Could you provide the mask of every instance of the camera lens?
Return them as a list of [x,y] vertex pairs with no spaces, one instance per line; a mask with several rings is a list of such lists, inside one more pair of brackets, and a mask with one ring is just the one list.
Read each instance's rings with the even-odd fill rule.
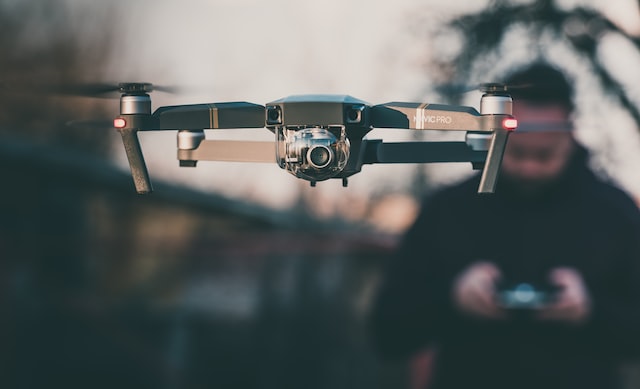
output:
[[310,148],[307,154],[308,162],[314,167],[319,169],[328,166],[331,162],[332,157],[332,153],[330,149],[326,146],[315,146]]

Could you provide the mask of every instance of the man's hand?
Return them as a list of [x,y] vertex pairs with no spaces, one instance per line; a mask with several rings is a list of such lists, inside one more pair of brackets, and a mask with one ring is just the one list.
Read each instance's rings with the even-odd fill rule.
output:
[[581,275],[577,270],[570,268],[558,268],[553,270],[550,276],[552,282],[560,288],[557,300],[547,307],[543,308],[539,313],[538,317],[542,320],[559,321],[574,324],[580,324],[584,322],[589,318],[591,311],[590,297]]
[[505,312],[495,303],[495,284],[501,275],[500,271],[494,264],[487,262],[478,262],[470,266],[457,277],[454,283],[452,293],[454,303],[459,310],[465,313],[478,317],[490,319],[499,319],[505,317]]

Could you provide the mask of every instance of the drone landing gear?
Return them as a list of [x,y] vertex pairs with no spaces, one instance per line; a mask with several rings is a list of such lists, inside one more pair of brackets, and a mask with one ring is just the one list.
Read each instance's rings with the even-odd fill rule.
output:
[[[343,178],[342,179],[342,186],[344,187],[348,187],[348,179],[349,178],[345,177]],[[317,185],[317,181],[310,181],[310,186],[312,187],[316,187]]]

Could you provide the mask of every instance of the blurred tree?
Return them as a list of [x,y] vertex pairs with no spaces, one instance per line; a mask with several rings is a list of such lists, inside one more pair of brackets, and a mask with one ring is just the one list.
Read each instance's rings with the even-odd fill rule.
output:
[[[630,42],[636,51],[640,52],[640,37],[631,35],[596,10],[588,7],[578,7],[568,10],[564,9],[552,0],[538,0],[526,2],[509,0],[492,0],[488,7],[476,13],[459,16],[448,22],[447,26],[458,32],[462,39],[462,45],[452,60],[435,62],[435,68],[449,83],[440,89],[441,94],[455,102],[459,100],[461,88],[450,85],[471,85],[475,74],[471,70],[479,63],[484,61],[490,65],[495,63],[496,58],[508,58],[504,42],[515,28],[523,26],[532,37],[542,37],[549,33],[550,40],[566,42],[571,49],[590,64],[592,71],[607,93],[617,99],[622,107],[631,115],[640,128],[640,112],[637,105],[632,102],[627,89],[607,68],[598,52],[599,39],[607,34],[613,33],[623,37]],[[544,46],[549,40],[537,41],[537,46],[527,48],[539,57],[544,54]],[[632,9],[634,4],[630,1],[629,5]]]
[[103,110],[104,100],[75,98],[58,96],[51,92],[50,87],[99,79],[107,61],[110,57],[113,27],[109,23],[112,7],[102,4],[98,6],[108,12],[91,12],[96,7],[74,7],[73,14],[65,2],[0,0],[0,114],[0,132],[7,136],[26,138],[33,141],[84,150],[93,154],[105,155],[108,150],[108,131],[88,128],[76,128],[66,125],[70,120],[95,116],[107,116]]
[[[603,92],[627,112],[640,130],[640,103],[621,78],[608,66],[600,49],[604,36],[615,35],[627,41],[635,53],[622,53],[630,58],[640,57],[640,37],[631,34],[584,1],[584,5],[570,8],[553,0],[491,0],[488,6],[475,13],[463,14],[445,22],[446,35],[460,37],[460,45],[451,44],[445,51],[457,47],[451,55],[433,56],[434,60],[429,65],[441,84],[435,89],[453,104],[461,103],[463,94],[482,82],[495,81],[486,78],[501,61],[510,61],[509,65],[514,66],[512,53],[516,45],[526,45],[528,61],[550,58],[549,46],[560,43],[585,64],[595,78]],[[637,363],[625,366],[623,377],[624,387],[637,388],[639,384],[638,373],[640,367]],[[640,2],[629,0],[629,12],[640,12]],[[553,63],[567,71],[573,71],[564,63]]]
[[61,161],[69,161],[70,150],[88,155],[105,157],[109,149],[109,132],[105,129],[99,131],[83,128],[71,128],[65,124],[73,119],[103,114],[100,102],[59,96],[51,93],[52,87],[99,77],[109,56],[111,46],[112,28],[107,22],[110,12],[88,13],[97,6],[108,12],[109,6],[97,5],[69,8],[68,2],[0,0],[0,172],[3,186],[0,192],[0,316],[0,341],[4,346],[0,354],[0,386],[27,388],[40,386],[60,373],[59,367],[72,360],[81,361],[90,359],[80,354],[67,358],[73,353],[72,334],[77,334],[77,344],[86,344],[88,349],[97,343],[90,339],[80,320],[76,320],[77,310],[65,308],[73,297],[87,295],[92,289],[89,266],[86,255],[91,216],[86,211],[88,197],[80,191],[70,171],[78,165],[87,165],[84,159],[76,158],[68,167],[69,175],[56,174],[54,166]]

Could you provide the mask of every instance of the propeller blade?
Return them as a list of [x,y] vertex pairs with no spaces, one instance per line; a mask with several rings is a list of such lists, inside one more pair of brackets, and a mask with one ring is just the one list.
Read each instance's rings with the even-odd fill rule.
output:
[[534,87],[534,85],[530,83],[526,84],[514,84],[492,83],[481,83],[476,89],[484,93],[506,93],[520,91],[528,89]]
[[106,98],[119,98],[121,94],[147,94],[154,91],[169,93],[177,93],[180,89],[174,86],[155,85],[145,82],[127,82],[123,83],[69,83],[45,85],[37,88],[45,93],[61,95],[87,97]]
[[132,95],[141,94],[147,94],[155,91],[172,94],[183,93],[194,90],[200,91],[204,88],[186,87],[180,87],[173,85],[156,85],[145,82],[134,82],[112,83],[108,82],[100,83],[67,82],[59,83],[39,82],[35,81],[21,82],[17,81],[9,82],[0,79],[0,93],[6,94],[11,93],[22,95],[29,94],[88,97],[99,98],[118,98],[123,94],[128,94]]
[[508,84],[493,82],[488,83],[482,83],[473,85],[467,84],[457,84],[453,83],[447,84],[442,84],[435,87],[436,91],[446,95],[454,95],[463,94],[475,91],[479,91],[483,93],[508,93],[522,91],[534,87],[534,84]]
[[52,85],[45,85],[41,87],[43,91],[51,94],[86,97],[102,97],[107,94],[120,91],[120,86],[107,83],[83,83],[79,84],[67,83],[66,84]]
[[89,130],[99,130],[112,129],[114,128],[113,123],[113,119],[95,119],[91,120],[72,120],[65,123],[66,126],[72,128],[76,129]]

